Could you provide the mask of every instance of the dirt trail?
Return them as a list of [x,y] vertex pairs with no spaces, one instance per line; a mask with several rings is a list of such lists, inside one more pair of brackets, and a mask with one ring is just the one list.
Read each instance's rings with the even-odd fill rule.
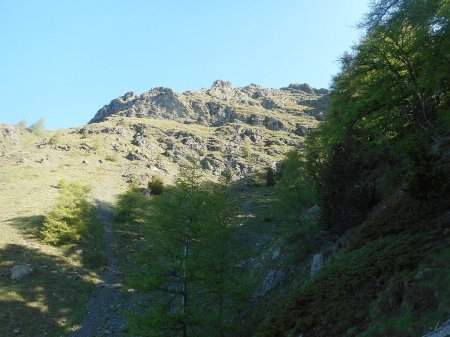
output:
[[103,273],[100,288],[95,292],[88,305],[88,311],[81,323],[81,327],[69,335],[71,337],[112,336],[119,336],[126,326],[125,321],[121,314],[125,297],[122,291],[121,277],[117,267],[117,262],[114,256],[115,245],[116,246],[112,231],[113,219],[113,210],[110,204],[102,201],[97,201],[97,205],[98,215],[105,227],[105,247],[108,266],[107,270]]

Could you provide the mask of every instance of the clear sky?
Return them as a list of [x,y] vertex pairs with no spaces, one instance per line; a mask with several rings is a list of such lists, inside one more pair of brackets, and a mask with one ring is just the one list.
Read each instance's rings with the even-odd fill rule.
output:
[[368,0],[124,0],[34,0],[22,1],[0,0],[0,123],[16,123],[25,118],[31,124],[41,117],[45,118],[47,128],[53,129],[84,124],[105,104],[128,91],[144,92],[155,86],[167,86],[179,92],[209,87],[215,79],[229,80],[237,87],[253,83],[268,87],[277,88],[293,83],[308,83],[316,87],[328,87],[332,76],[339,70],[338,58],[358,41],[361,32],[355,27],[368,8]]

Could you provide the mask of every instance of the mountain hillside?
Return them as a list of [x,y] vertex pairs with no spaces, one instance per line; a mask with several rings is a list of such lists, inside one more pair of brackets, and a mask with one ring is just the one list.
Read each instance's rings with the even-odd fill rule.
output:
[[266,167],[274,167],[290,147],[301,145],[304,136],[322,120],[328,97],[328,90],[311,88],[308,84],[293,84],[281,89],[267,89],[253,84],[243,88],[233,88],[229,82],[217,81],[209,89],[179,94],[168,88],[156,88],[142,94],[128,93],[101,108],[90,122],[85,126],[52,132],[31,133],[14,126],[2,126],[0,132],[0,146],[3,175],[12,166],[28,170],[49,165],[48,172],[57,174],[59,166],[71,166],[73,170],[82,172],[95,169],[112,171],[127,167],[124,180],[155,174],[167,175],[168,180],[177,173],[177,163],[182,162],[189,156],[194,156],[201,160],[204,167],[213,176],[218,176],[226,167],[233,171],[234,179],[245,177]]
[[[117,195],[124,192],[132,181],[144,188],[153,176],[161,176],[165,183],[171,184],[179,173],[179,167],[193,157],[200,163],[208,180],[216,181],[223,171],[230,171],[232,180],[239,181],[245,186],[255,184],[256,174],[270,167],[276,168],[290,149],[302,146],[305,136],[321,122],[328,99],[328,90],[312,88],[305,84],[293,84],[281,89],[267,89],[253,84],[243,88],[233,88],[229,82],[217,81],[209,89],[179,94],[168,88],[156,88],[142,94],[128,93],[100,109],[88,125],[48,132],[38,123],[27,128],[23,125],[0,125],[0,234],[0,296],[8,311],[0,311],[0,336],[14,335],[18,328],[26,335],[36,334],[58,336],[72,330],[79,321],[93,287],[100,281],[101,271],[85,264],[86,256],[93,249],[82,245],[80,249],[70,246],[56,247],[42,241],[40,234],[43,220],[58,201],[64,186],[75,183],[91,187],[90,198],[101,204],[114,204]],[[11,267],[26,263],[34,269],[31,279],[18,284],[9,279]],[[22,304],[33,301],[35,310]],[[21,319],[10,319],[7,312],[11,312]],[[66,284],[70,278],[70,294],[67,293]],[[46,294],[61,293],[63,297],[54,297]],[[78,292],[84,296],[73,297]]]

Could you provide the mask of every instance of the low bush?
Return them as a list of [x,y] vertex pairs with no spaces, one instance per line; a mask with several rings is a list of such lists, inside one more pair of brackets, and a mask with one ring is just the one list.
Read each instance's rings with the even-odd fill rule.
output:
[[161,177],[157,176],[152,176],[150,181],[148,183],[148,189],[151,195],[161,195],[164,191],[164,183]]

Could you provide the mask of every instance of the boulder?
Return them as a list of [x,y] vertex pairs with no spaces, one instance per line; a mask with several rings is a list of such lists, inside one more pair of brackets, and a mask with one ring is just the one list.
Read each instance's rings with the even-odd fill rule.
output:
[[285,275],[283,271],[279,270],[271,270],[268,274],[264,281],[261,289],[258,295],[260,296],[264,296],[268,291],[272,289],[281,282],[281,281]]
[[300,124],[296,124],[296,129],[294,131],[295,134],[301,136],[306,136],[309,132],[309,131],[308,127]]
[[25,264],[21,265],[16,265],[12,267],[10,274],[10,279],[13,280],[17,281],[21,280],[30,274],[33,270],[32,266],[29,264]]
[[324,262],[324,258],[321,252],[313,256],[311,263],[311,269],[310,276],[313,277],[317,274],[322,267]]

